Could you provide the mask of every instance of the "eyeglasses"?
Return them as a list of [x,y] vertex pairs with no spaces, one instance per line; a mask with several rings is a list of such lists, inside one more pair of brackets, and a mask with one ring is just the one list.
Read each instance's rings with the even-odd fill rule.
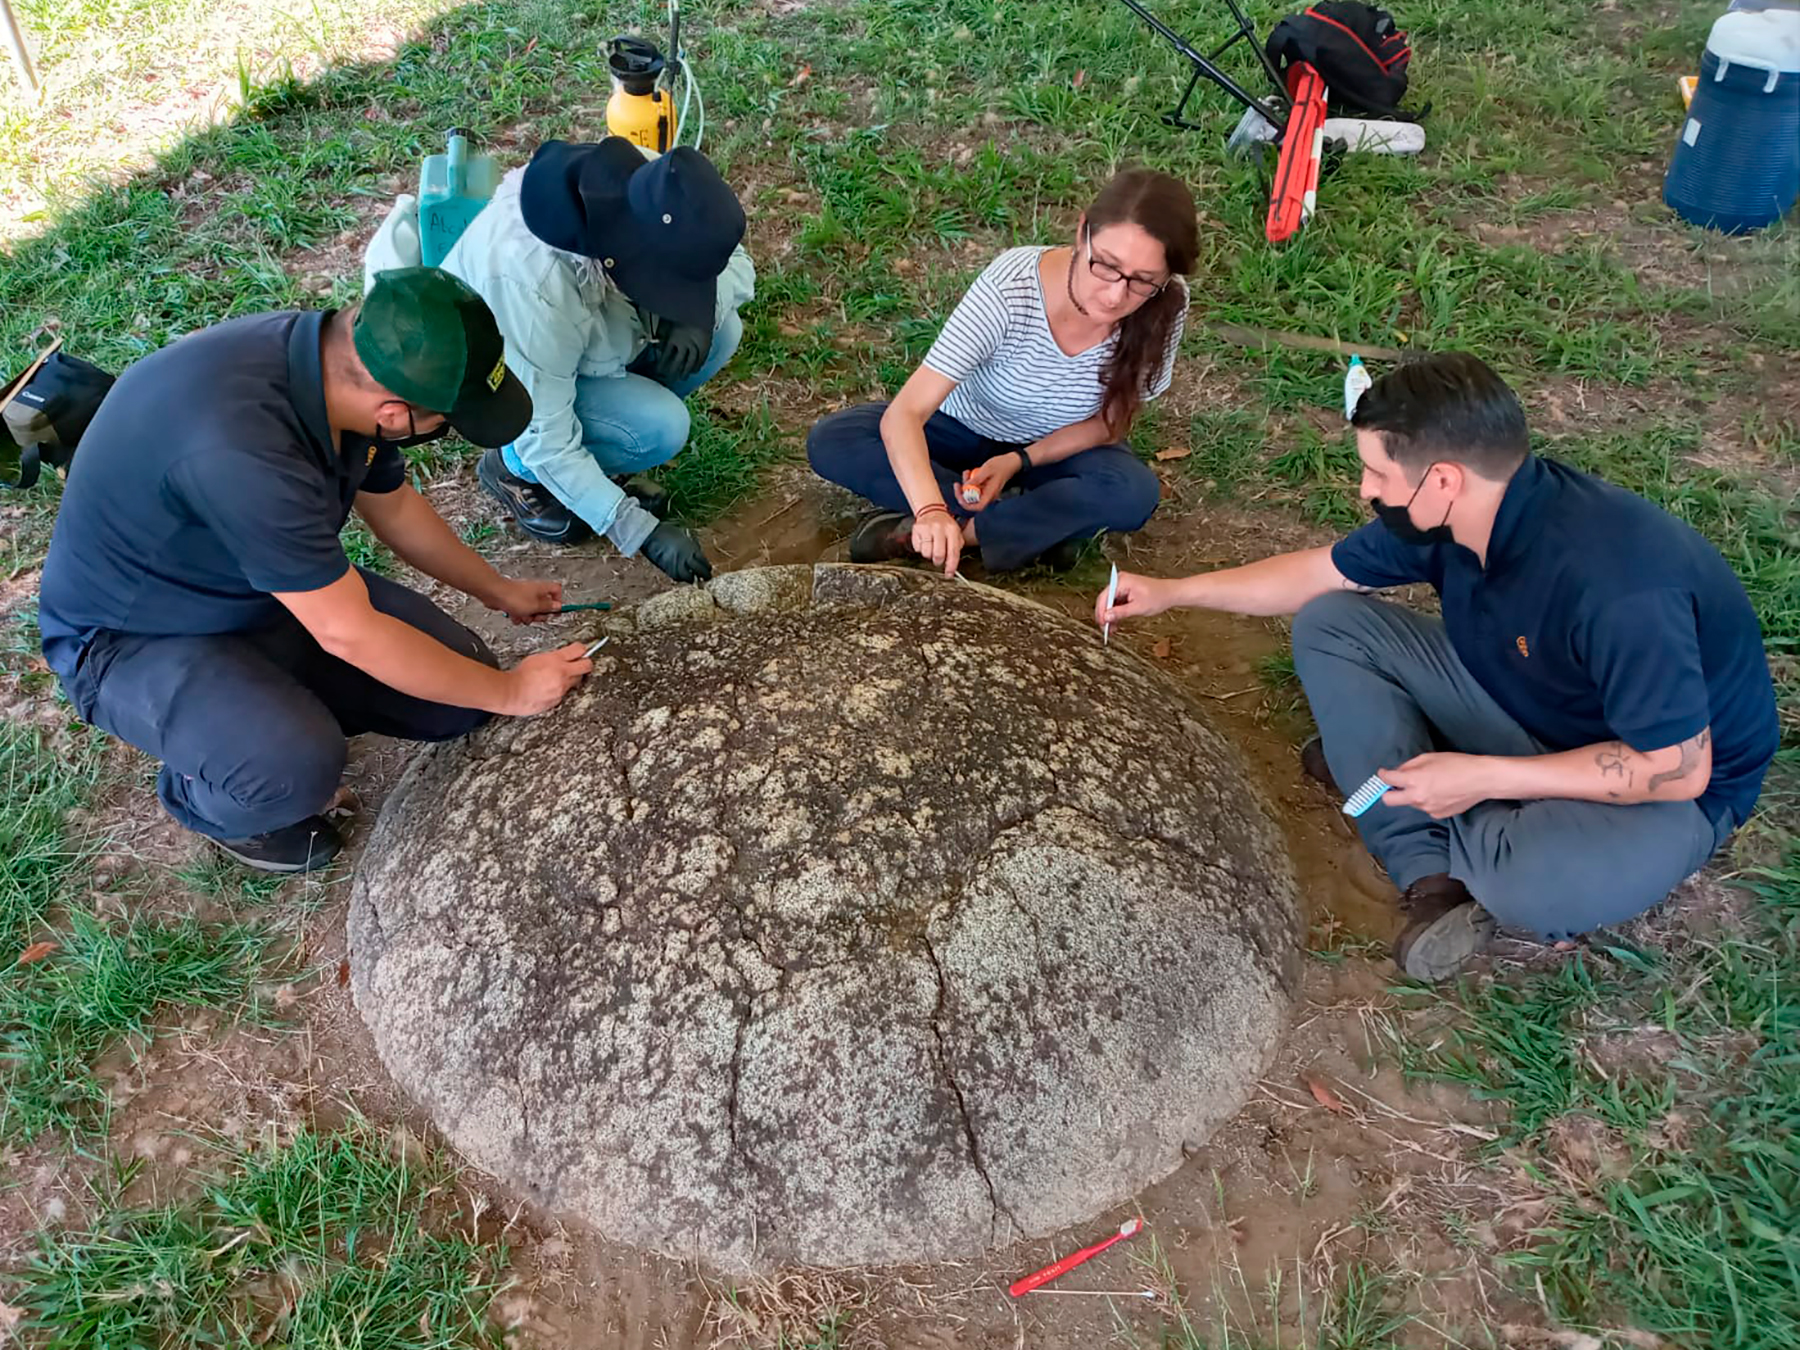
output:
[[1167,280],[1159,282],[1148,278],[1124,272],[1108,261],[1094,258],[1092,248],[1092,227],[1088,226],[1084,232],[1087,265],[1090,273],[1104,284],[1114,284],[1123,281],[1132,294],[1144,298],[1150,298],[1158,295],[1169,285]]

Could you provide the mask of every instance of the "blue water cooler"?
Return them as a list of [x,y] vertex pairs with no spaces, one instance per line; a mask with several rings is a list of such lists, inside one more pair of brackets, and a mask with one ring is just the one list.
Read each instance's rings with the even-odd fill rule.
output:
[[1664,183],[1664,201],[1687,221],[1734,235],[1760,229],[1780,220],[1800,197],[1800,9],[1776,0],[1763,7],[1735,8],[1714,23],[1703,57],[1696,92],[1682,126]]

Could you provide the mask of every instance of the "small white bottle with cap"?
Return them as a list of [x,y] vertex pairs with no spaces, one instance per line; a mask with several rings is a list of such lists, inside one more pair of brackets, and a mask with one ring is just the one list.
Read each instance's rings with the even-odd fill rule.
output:
[[1359,356],[1353,354],[1344,380],[1344,396],[1346,420],[1351,420],[1362,395],[1372,386],[1373,380]]

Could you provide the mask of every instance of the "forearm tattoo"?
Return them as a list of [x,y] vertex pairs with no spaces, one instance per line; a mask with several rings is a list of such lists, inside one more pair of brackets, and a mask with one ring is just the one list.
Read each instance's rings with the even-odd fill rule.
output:
[[1634,753],[1619,740],[1603,745],[1595,754],[1595,761],[1603,778],[1619,781],[1619,789],[1608,787],[1608,798],[1615,800],[1621,799],[1624,791],[1635,787],[1636,772],[1627,760]]
[[1710,728],[1706,728],[1695,737],[1680,743],[1680,758],[1677,767],[1654,775],[1649,779],[1648,790],[1653,792],[1666,783],[1686,778],[1693,772],[1699,761],[1701,752],[1710,742]]
[[[1603,745],[1595,752],[1594,761],[1602,777],[1610,783],[1606,793],[1611,800],[1620,800],[1627,793],[1635,790],[1639,769],[1646,767],[1641,761],[1647,758],[1618,740]],[[1687,778],[1698,766],[1702,751],[1709,745],[1711,736],[1710,728],[1705,728],[1701,733],[1679,744],[1679,761],[1675,768],[1648,775],[1645,792],[1652,795],[1664,785]]]

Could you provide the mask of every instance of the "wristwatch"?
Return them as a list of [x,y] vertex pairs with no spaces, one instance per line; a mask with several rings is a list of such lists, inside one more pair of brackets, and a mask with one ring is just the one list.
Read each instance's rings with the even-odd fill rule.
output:
[[1033,463],[1026,448],[1016,448],[1015,452],[1020,458],[1022,471],[1032,469]]

